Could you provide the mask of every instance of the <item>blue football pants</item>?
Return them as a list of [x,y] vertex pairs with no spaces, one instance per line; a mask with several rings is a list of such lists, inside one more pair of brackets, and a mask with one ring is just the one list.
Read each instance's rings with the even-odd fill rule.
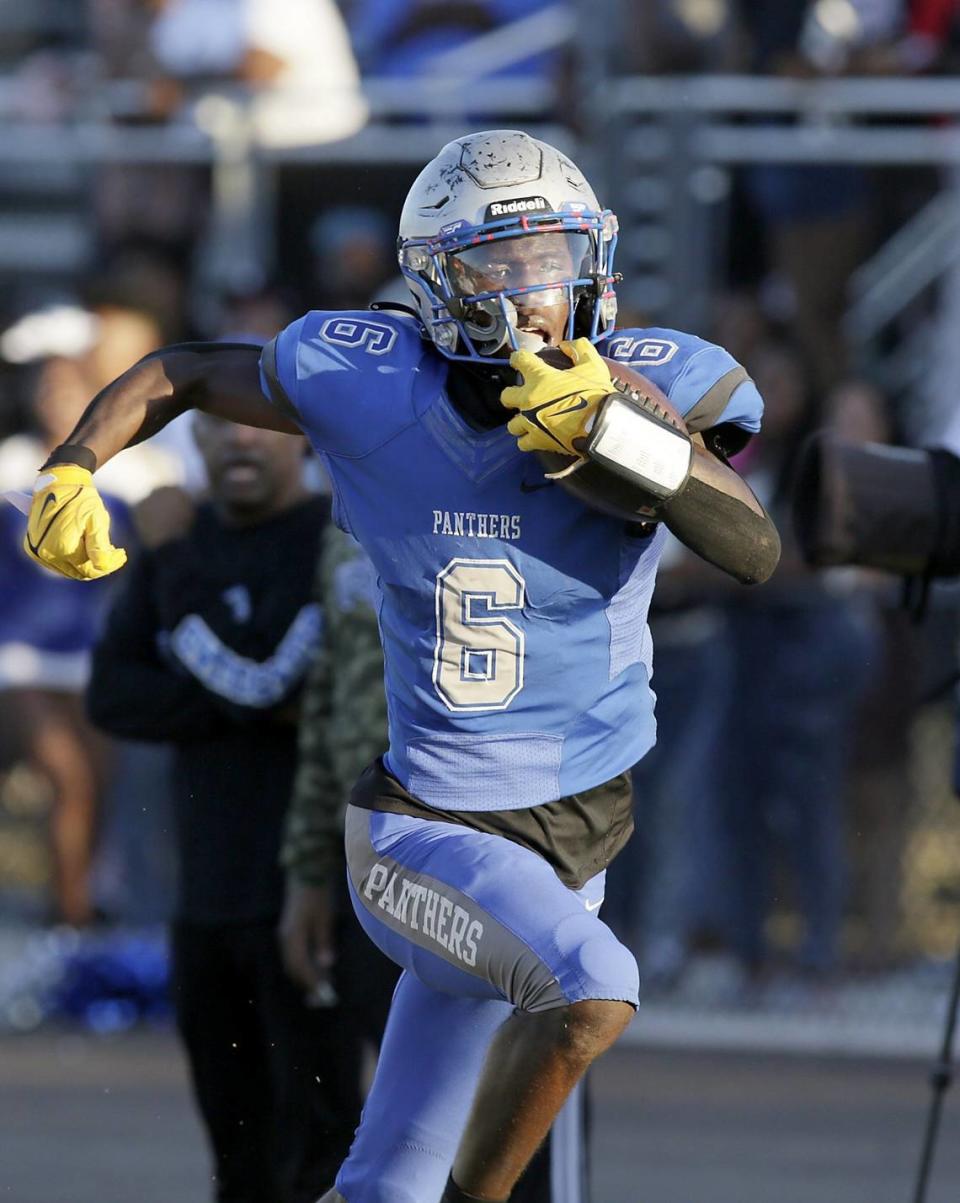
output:
[[639,982],[635,959],[598,917],[605,882],[601,873],[576,892],[564,886],[544,859],[512,841],[445,822],[364,810],[350,805],[347,812],[346,847],[351,898],[361,924],[380,949],[403,968],[388,1021],[374,1082],[353,1144],[336,1182],[345,1203],[438,1203],[463,1131],[488,1047],[497,1029],[515,1009],[534,1013],[589,999],[611,999],[637,1006]]

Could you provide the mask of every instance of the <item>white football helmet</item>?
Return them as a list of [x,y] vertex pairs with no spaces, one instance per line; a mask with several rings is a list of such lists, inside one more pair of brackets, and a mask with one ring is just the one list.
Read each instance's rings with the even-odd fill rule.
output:
[[575,164],[558,150],[517,130],[496,130],[470,134],[447,144],[421,172],[408,193],[400,218],[398,257],[425,329],[437,347],[449,359],[475,361],[523,347],[538,350],[544,345],[540,337],[517,329],[517,309],[567,304],[567,338],[586,336],[596,342],[613,331],[616,314],[613,267],[618,227],[613,212],[601,209],[591,187]]

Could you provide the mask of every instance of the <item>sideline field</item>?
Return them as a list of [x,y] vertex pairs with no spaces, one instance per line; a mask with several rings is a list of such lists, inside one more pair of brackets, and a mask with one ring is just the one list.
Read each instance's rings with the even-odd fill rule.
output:
[[[789,1055],[625,1047],[603,1061],[593,1075],[595,1130],[593,1203],[909,1203],[928,1090],[924,1061],[803,1057]],[[0,1039],[0,1201],[29,1203],[208,1203],[206,1157],[192,1111],[179,1052],[170,1034],[142,1033],[106,1040],[49,1033]],[[948,1096],[930,1203],[955,1203],[960,1196],[960,1085]]]

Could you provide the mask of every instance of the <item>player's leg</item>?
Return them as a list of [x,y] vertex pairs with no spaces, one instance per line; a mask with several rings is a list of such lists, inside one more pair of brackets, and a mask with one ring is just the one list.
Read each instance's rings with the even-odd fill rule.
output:
[[[344,1009],[362,1036],[378,1049],[382,1042],[392,994],[397,982],[398,968],[361,931],[350,904],[345,877],[343,883],[335,985]],[[587,1123],[586,1090],[579,1085],[569,1098],[548,1137],[538,1150],[512,1195],[512,1203],[587,1203],[589,1196],[587,1181]]]
[[523,1193],[526,1179],[533,1167],[533,1162],[511,1196],[512,1203],[541,1203],[542,1199],[554,1203],[589,1203],[590,1195],[589,1173],[590,1089],[588,1078],[583,1078],[575,1087],[555,1120],[546,1148],[549,1158],[549,1178],[548,1189],[534,1196]]
[[455,1163],[454,1177],[468,1198],[505,1199],[569,1093],[592,1060],[612,1044],[632,1015],[637,999],[636,964],[594,912],[601,898],[583,898],[563,886],[543,859],[510,841],[447,824],[349,808],[347,848],[355,901],[362,924],[381,949],[439,992],[508,1000],[517,1010],[499,1031],[483,1069],[469,1125]]
[[383,954],[361,929],[351,902],[346,879],[346,866],[342,867],[342,876],[338,883],[336,939],[336,961],[333,973],[333,982],[346,1014],[360,1039],[377,1051],[382,1043],[390,1008],[400,971],[395,962]]
[[556,1118],[548,1136],[540,1146],[510,1195],[510,1203],[588,1203],[590,1198],[589,1177],[589,1161],[588,1084],[585,1078],[574,1087]]
[[[585,1085],[581,1082],[569,1096],[556,1121],[548,1139],[541,1147],[511,1195],[511,1203],[585,1203],[589,1198],[589,1164],[586,1134],[588,1129]],[[346,1203],[344,1197],[333,1187],[317,1203]]]
[[[364,1106],[362,1123],[335,1185],[339,1195],[350,1203],[431,1203],[439,1199],[465,1125],[473,1094],[491,1039],[512,1010],[508,1002],[456,996],[432,989],[407,972],[400,977],[383,1040],[374,1081]],[[332,1202],[336,1193],[324,1197]]]
[[463,1138],[455,1159],[451,1178],[456,1185],[445,1197],[446,1203],[459,1203],[462,1196],[486,1200],[506,1200],[568,1097],[591,1063],[617,1039],[635,1012],[628,1003],[596,998],[538,1014],[516,1013],[500,1028],[491,1046]]

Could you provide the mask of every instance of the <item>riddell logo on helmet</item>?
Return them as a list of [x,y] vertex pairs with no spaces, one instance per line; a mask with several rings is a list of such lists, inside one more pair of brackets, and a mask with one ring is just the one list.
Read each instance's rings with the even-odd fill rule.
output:
[[493,202],[488,205],[485,217],[487,221],[520,213],[550,210],[551,206],[545,198],[540,196],[513,199],[505,202]]

